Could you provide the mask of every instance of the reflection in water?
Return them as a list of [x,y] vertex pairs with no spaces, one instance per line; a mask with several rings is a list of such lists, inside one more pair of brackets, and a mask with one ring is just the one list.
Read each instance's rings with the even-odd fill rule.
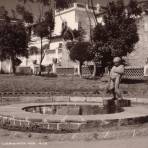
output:
[[112,106],[109,108],[105,106],[93,105],[78,105],[80,104],[69,105],[63,104],[65,105],[57,104],[59,105],[52,104],[54,105],[49,105],[35,106],[25,107],[24,110],[28,112],[44,114],[55,115],[90,115],[103,114],[107,114],[111,113],[120,112],[121,110],[121,108],[116,109],[116,107]]

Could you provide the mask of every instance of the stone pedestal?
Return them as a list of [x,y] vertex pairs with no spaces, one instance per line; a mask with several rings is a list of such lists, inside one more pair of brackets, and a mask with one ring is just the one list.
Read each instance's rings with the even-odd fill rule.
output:
[[129,100],[122,99],[124,100],[117,100],[118,106],[121,107],[130,107],[131,105],[131,101]]
[[118,100],[111,99],[107,100],[103,100],[103,103],[104,107],[108,114],[110,113],[114,113],[122,111],[122,108],[125,107],[130,107],[131,105],[131,101],[130,100],[126,100],[122,99],[124,100]]

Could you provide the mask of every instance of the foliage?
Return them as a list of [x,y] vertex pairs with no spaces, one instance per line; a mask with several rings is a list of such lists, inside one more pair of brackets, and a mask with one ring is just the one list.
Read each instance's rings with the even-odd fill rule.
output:
[[66,21],[63,21],[62,24],[61,36],[62,36],[64,40],[73,40],[74,38],[73,30],[68,26]]
[[5,19],[6,21],[10,21],[10,19],[8,15],[8,12],[4,6],[0,6],[0,17],[1,19]]
[[31,12],[27,11],[25,7],[19,4],[16,6],[16,12],[20,15],[21,15],[23,20],[27,23],[33,23],[33,16]]
[[141,15],[142,11],[142,8],[138,6],[138,2],[135,0],[130,0],[128,8],[128,11],[129,15],[133,15],[133,14],[137,16],[140,15]]
[[19,66],[22,62],[19,58],[16,58],[15,61],[15,66]]
[[123,56],[127,56],[127,54],[132,52],[134,50],[134,46],[138,41],[139,39],[137,31],[136,18],[136,17],[140,12],[138,8],[136,10],[137,4],[136,6],[131,8],[131,2],[128,7],[128,11],[124,5],[122,0],[118,0],[120,1],[109,3],[106,14],[104,16],[104,24],[97,24],[93,32],[93,39],[95,43],[94,49],[95,57],[96,59],[100,60],[100,58],[103,62],[105,67],[109,63],[111,63],[113,57],[117,56],[121,57]]
[[80,41],[80,42],[84,41],[85,35],[86,34],[83,28],[81,27],[82,28],[78,28],[78,30],[74,29],[73,32],[75,40]]
[[35,55],[39,54],[39,50],[36,46],[32,46],[30,47],[29,48],[29,55]]
[[91,49],[91,44],[89,42],[85,42],[84,39],[85,32],[84,29],[80,26],[77,31],[76,29],[72,30],[69,26],[68,28],[67,22],[63,22],[62,26],[62,30],[61,34],[65,41],[67,41],[66,46],[69,51],[70,54],[69,55],[71,60],[76,61],[74,62],[79,62],[80,75],[81,77],[82,70],[81,72],[81,68],[84,62],[87,61],[91,61],[93,58],[93,53]]
[[62,9],[70,7],[70,5],[74,2],[76,1],[74,0],[55,0],[56,2],[56,8],[58,9]]
[[70,49],[70,56],[71,60],[76,61],[74,62],[79,62],[80,66],[80,75],[81,73],[81,67],[85,61],[91,61],[93,57],[93,54],[91,52],[90,47],[91,49],[91,44],[88,42],[78,42],[71,44],[73,45]]
[[85,32],[82,27],[78,27],[80,28],[77,30],[75,29],[73,30],[67,26],[67,22],[63,22],[62,26],[62,30],[61,34],[64,39],[65,40],[67,41],[66,46],[70,53],[69,55],[71,60],[76,61],[74,62],[79,62],[80,66],[80,75],[81,73],[81,68],[82,64],[86,61],[88,61],[92,60],[93,56],[90,49],[91,49],[91,44],[88,42],[84,42],[84,38]]
[[91,56],[90,52],[89,48],[90,50],[91,44],[88,42],[77,42],[70,50],[70,58],[74,61],[80,61],[82,64],[84,61],[88,61],[91,60]]
[[78,30],[74,29],[73,31],[70,27],[67,26],[66,26],[62,27],[61,37],[62,36],[66,42],[68,40],[75,41],[73,40],[78,41],[84,41],[84,38],[85,32],[83,28],[78,28]]
[[41,38],[47,37],[49,34],[48,26],[47,26],[45,22],[41,22],[41,23],[35,25],[34,28],[34,34],[40,37]]
[[3,60],[7,59],[11,59],[12,63],[13,71],[15,74],[15,66],[16,66],[21,63],[20,62],[17,57],[22,56],[27,57],[28,55],[28,49],[27,51],[28,45],[28,37],[26,31],[26,30],[23,24],[19,22],[15,23],[14,24],[10,22],[5,21],[2,23],[0,23],[0,59]]
[[6,10],[4,6],[0,6],[0,17],[3,18],[7,16],[8,15],[8,11]]
[[[50,8],[50,4],[49,0],[19,0],[24,4],[20,5],[17,5],[17,12],[23,16],[23,20],[27,23],[31,23],[33,24],[29,25],[30,28],[30,25],[35,35],[39,37],[41,42],[40,53],[41,56],[40,61],[40,70],[39,74],[41,74],[41,65],[45,55],[46,48],[43,47],[43,40],[44,38],[48,38],[49,40],[49,45],[50,43],[50,42],[55,23],[54,22],[54,16],[52,8]],[[29,6],[25,4],[30,4],[28,3],[37,4],[38,8],[38,15],[36,15],[32,12],[28,11],[30,10],[25,7]],[[32,23],[31,17],[33,18],[33,22]],[[49,46],[48,47],[49,49]]]

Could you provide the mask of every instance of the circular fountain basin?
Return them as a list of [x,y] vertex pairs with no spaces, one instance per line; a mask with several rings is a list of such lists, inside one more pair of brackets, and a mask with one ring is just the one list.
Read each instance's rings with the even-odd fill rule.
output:
[[32,103],[16,104],[4,106],[0,106],[0,127],[7,129],[14,130],[34,132],[50,132],[54,133],[59,132],[63,133],[64,132],[79,132],[96,130],[123,126],[148,122],[148,108],[143,106],[138,105],[129,107],[129,100],[121,100],[118,107],[114,106],[115,104],[110,100],[104,100],[101,102],[88,102],[84,101],[78,102],[62,102],[40,103]]
[[116,108],[114,103],[110,104],[110,106],[104,104],[98,103],[99,104],[83,103],[84,104],[80,103],[53,103],[46,105],[32,106],[28,106],[22,109],[27,112],[36,113],[52,115],[83,115],[92,115],[103,114],[107,114],[119,112],[123,111],[124,110],[120,107]]

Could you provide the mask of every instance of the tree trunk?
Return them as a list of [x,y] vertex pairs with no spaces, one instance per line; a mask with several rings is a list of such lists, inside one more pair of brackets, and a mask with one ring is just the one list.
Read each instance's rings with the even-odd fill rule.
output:
[[81,61],[79,64],[79,70],[80,78],[82,78],[82,67],[83,63]]
[[97,63],[93,62],[93,72],[92,77],[94,78],[96,76],[97,68],[96,64]]
[[15,74],[16,72],[15,60],[14,56],[11,57],[12,69],[12,73]]
[[94,5],[93,0],[90,0],[93,11],[94,19],[95,23],[95,27],[96,26],[98,22],[97,21],[97,17],[94,9]]
[[40,60],[39,71],[39,75],[41,75],[42,67],[42,56],[43,52],[42,45],[42,40],[43,40],[41,36],[41,47],[40,56]]

